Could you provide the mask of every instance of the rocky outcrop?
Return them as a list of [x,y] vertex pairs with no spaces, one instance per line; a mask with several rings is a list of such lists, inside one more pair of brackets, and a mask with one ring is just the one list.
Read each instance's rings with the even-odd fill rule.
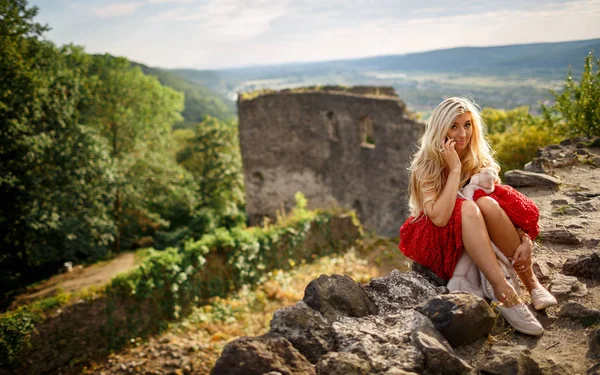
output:
[[375,304],[382,315],[390,315],[407,308],[411,308],[428,299],[436,295],[448,290],[444,287],[439,287],[431,283],[421,275],[415,272],[403,273],[397,270],[394,270],[384,277],[373,278],[364,287],[366,293]]
[[512,345],[508,346],[500,345],[494,347],[488,355],[486,363],[482,366],[482,370],[486,373],[507,375],[516,374],[522,375],[539,373],[539,365],[532,359],[531,352],[527,347],[518,345]]
[[[278,310],[274,315],[269,333],[259,337],[238,339],[228,344],[224,349],[211,374],[263,374],[274,371],[284,374],[384,374],[388,375],[408,373],[443,374],[476,374],[476,369],[456,354],[448,339],[455,345],[478,339],[488,333],[493,323],[493,315],[487,303],[479,297],[468,294],[439,294],[448,290],[433,284],[415,272],[403,273],[395,270],[386,276],[372,279],[368,284],[358,284],[348,277],[337,275],[319,277],[306,287],[304,300],[292,306]],[[461,330],[470,334],[457,338]]]
[[481,374],[516,375],[530,375],[534,374],[545,375],[569,375],[574,373],[570,366],[558,364],[551,358],[538,359],[533,356],[531,351],[526,346],[509,344],[502,344],[500,345],[495,345],[488,354],[481,369]]
[[494,323],[495,316],[492,310],[486,301],[472,294],[466,293],[458,293],[435,296],[418,310],[431,319],[436,329],[443,334],[452,346],[457,346],[470,343],[479,339],[490,333]]
[[600,358],[600,328],[596,328],[590,333],[589,344],[589,349],[588,354],[592,357]]
[[335,348],[335,338],[331,325],[323,315],[317,311],[309,307],[304,301],[301,301],[290,307],[280,309],[276,311],[270,324],[270,333],[284,337],[288,340],[313,364],[317,363],[321,356],[331,351]]
[[211,372],[212,375],[236,375],[263,374],[275,371],[283,375],[317,375],[313,365],[297,350],[293,346],[288,340],[280,336],[268,334],[257,337],[244,337],[236,340],[230,343],[226,346]]
[[562,227],[558,228],[553,228],[542,230],[540,237],[542,241],[557,244],[575,245],[579,245],[583,242],[578,238],[566,228]]
[[554,189],[558,187],[561,183],[560,179],[544,174],[524,171],[518,170],[513,170],[506,172],[504,176],[505,183],[514,187],[542,187]]
[[305,290],[303,301],[313,309],[320,312],[326,318],[330,320],[334,320],[341,316],[361,317],[377,313],[377,307],[367,296],[365,292],[358,283],[347,276],[334,275],[330,276],[322,275],[319,278],[309,283]]
[[568,276],[561,274],[557,274],[552,280],[548,288],[555,297],[560,299],[574,296],[581,297],[587,295],[587,286],[579,281],[576,277]]
[[563,266],[563,274],[568,275],[587,278],[593,280],[600,281],[600,252],[595,252],[588,255],[583,255],[575,259],[571,259],[566,262]]
[[356,354],[347,352],[330,352],[324,356],[317,366],[317,374],[343,375],[368,375],[371,370],[371,365]]
[[569,302],[563,305],[559,313],[559,317],[564,318],[568,318],[577,321],[586,326],[596,325],[600,323],[600,310],[593,308],[589,308],[582,304],[577,302]]

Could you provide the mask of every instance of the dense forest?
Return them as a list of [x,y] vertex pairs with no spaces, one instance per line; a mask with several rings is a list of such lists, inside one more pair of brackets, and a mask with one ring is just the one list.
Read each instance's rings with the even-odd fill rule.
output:
[[[0,194],[3,198],[0,204],[0,301],[6,301],[14,289],[54,274],[65,261],[90,262],[108,257],[125,249],[152,245],[157,248],[176,245],[184,239],[197,238],[211,229],[245,222],[242,179],[236,125],[232,118],[231,106],[196,87],[188,87],[179,77],[138,66],[124,58],[87,54],[82,47],[71,45],[59,47],[42,38],[49,27],[36,22],[37,7],[28,7],[26,1],[0,0],[0,9],[0,120],[2,131],[0,138]],[[178,91],[161,84],[161,80],[178,87]],[[187,128],[173,132],[176,125]]]

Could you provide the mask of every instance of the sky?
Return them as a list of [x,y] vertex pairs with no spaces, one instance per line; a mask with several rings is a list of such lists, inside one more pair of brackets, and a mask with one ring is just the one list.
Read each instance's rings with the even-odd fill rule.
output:
[[527,0],[497,0],[493,1],[471,0],[357,0],[30,0],[28,4],[40,7],[36,20],[52,27],[45,37],[59,45],[70,43],[84,46],[87,53],[109,53],[154,67],[175,68],[211,69],[282,63],[332,60],[417,52],[464,46],[487,46],[600,38],[600,0],[547,1]]

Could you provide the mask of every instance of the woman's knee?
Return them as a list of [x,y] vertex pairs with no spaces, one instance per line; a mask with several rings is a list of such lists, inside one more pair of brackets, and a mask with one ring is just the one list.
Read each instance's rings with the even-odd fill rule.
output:
[[465,200],[462,204],[461,209],[462,218],[465,219],[474,218],[479,219],[477,218],[482,218],[482,214],[480,209],[475,203],[475,202],[469,200]]
[[478,207],[484,216],[488,217],[494,215],[500,215],[503,211],[501,207],[496,200],[487,196],[479,198],[476,202],[477,207]]

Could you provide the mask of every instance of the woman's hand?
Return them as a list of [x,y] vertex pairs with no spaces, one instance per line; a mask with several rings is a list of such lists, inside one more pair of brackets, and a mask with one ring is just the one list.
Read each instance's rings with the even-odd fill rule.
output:
[[455,149],[455,145],[456,143],[453,138],[448,138],[440,151],[442,154],[442,156],[451,170],[461,172],[461,164],[460,159]]
[[513,257],[508,258],[512,262],[514,269],[518,272],[522,272],[526,270],[531,266],[532,260],[532,255],[533,243],[528,235],[523,235],[525,236],[521,236],[521,243],[514,253]]

